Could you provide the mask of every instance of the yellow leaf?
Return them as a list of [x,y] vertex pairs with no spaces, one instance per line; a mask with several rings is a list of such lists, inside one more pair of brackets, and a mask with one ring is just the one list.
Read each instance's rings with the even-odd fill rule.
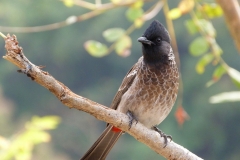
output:
[[0,136],[0,147],[1,149],[5,149],[9,147],[10,143],[5,137]]
[[179,3],[178,7],[182,14],[185,14],[190,12],[194,7],[194,0],[183,0]]
[[175,8],[171,9],[168,13],[168,18],[172,19],[176,19],[180,17],[181,17],[182,14],[179,8]]
[[66,5],[68,7],[72,7],[74,4],[73,0],[65,0],[63,1],[64,5]]
[[138,0],[140,1],[137,1],[130,6],[133,8],[141,8],[143,6],[144,2],[142,0]]
[[204,73],[205,69],[205,68],[213,59],[214,58],[212,54],[211,53],[207,53],[209,54],[206,54],[202,57],[201,58],[197,63],[196,65],[196,69],[197,73],[201,74]]
[[117,5],[118,4],[122,3],[121,2],[121,0],[111,0],[112,3]]
[[141,18],[137,18],[134,22],[135,27],[138,28],[142,27],[143,23],[144,25],[144,20]]
[[32,118],[31,122],[26,123],[26,127],[27,129],[31,129],[46,130],[55,129],[60,122],[60,117],[56,116],[47,116],[41,117],[36,116],[32,117]]

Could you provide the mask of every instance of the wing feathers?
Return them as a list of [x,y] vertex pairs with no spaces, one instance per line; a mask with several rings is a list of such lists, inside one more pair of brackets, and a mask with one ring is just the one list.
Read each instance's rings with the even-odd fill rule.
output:
[[136,76],[143,59],[143,57],[139,58],[138,62],[131,68],[124,78],[121,85],[118,90],[118,91],[115,96],[110,107],[110,108],[115,109],[117,109],[118,105],[121,100],[121,98],[123,95],[128,89],[130,87]]

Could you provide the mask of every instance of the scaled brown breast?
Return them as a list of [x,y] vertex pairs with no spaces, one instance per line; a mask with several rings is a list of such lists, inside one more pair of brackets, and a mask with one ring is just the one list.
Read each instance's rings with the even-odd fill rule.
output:
[[[160,123],[164,120],[171,110],[174,103],[177,97],[178,87],[179,83],[178,82],[179,76],[177,67],[174,59],[169,60],[168,63],[146,64],[142,59],[138,61],[139,65],[134,79],[129,89],[124,94],[120,103],[117,109],[118,110],[125,113],[129,110],[129,111],[133,111],[134,115],[138,120],[140,122],[146,126],[151,127]],[[157,112],[160,118],[153,117]]]

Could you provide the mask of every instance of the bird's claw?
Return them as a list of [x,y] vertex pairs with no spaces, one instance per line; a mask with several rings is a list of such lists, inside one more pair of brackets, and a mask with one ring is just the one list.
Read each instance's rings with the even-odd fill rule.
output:
[[129,121],[129,130],[130,130],[134,120],[135,120],[137,125],[138,121],[131,111],[127,111],[127,113],[126,113],[130,120]]
[[167,138],[168,139],[169,138],[171,142],[172,140],[172,136],[168,135],[167,135],[155,126],[152,128],[159,133],[162,138],[163,136],[164,140],[164,144],[163,148],[165,148],[167,146],[168,142]]
[[29,74],[29,71],[33,70],[32,69],[32,65],[30,64],[28,64],[25,69],[16,70],[20,73],[24,73],[25,74],[33,80],[35,79]]
[[28,74],[28,73],[32,68],[33,67],[29,64],[28,64],[25,69],[16,70],[20,73]]

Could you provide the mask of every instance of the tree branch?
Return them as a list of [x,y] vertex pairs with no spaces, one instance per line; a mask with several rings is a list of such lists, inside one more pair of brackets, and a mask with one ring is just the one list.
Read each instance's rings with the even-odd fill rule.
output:
[[133,136],[134,138],[150,147],[150,148],[163,156],[167,159],[172,160],[201,160],[201,159],[183,147],[173,142],[173,141],[169,142],[166,148],[163,148],[164,144],[164,139],[160,137],[158,133],[145,127],[141,123],[133,124],[130,130],[128,125],[129,121],[128,116],[115,110],[109,108],[85,98],[75,94],[67,87],[62,83],[58,81],[47,72],[40,69],[41,67],[37,66],[33,64],[27,59],[23,53],[23,49],[19,46],[16,36],[7,35],[7,37],[3,37],[5,40],[5,47],[7,51],[6,55],[2,57],[15,65],[21,69],[18,71],[24,73],[34,81],[41,85],[53,93],[62,103],[70,108],[74,108],[88,113],[100,120],[111,124],[117,127]]
[[[67,18],[66,20],[55,23],[40,26],[26,27],[16,27],[0,26],[0,31],[3,32],[13,32],[24,33],[39,32],[57,29],[60,28],[65,27],[72,24],[86,20],[99,15],[109,10],[121,7],[128,6],[137,2],[139,0],[133,0],[131,1],[124,1],[117,3],[119,4],[109,3],[103,4],[100,6],[95,8],[95,9],[81,15],[77,16],[74,15]],[[146,1],[148,0],[143,0]],[[82,3],[84,2],[83,0]]]
[[219,5],[220,5],[223,10],[225,18],[227,24],[231,34],[235,42],[237,48],[240,54],[240,34],[239,30],[240,24],[240,11],[239,4],[237,0],[216,0]]

